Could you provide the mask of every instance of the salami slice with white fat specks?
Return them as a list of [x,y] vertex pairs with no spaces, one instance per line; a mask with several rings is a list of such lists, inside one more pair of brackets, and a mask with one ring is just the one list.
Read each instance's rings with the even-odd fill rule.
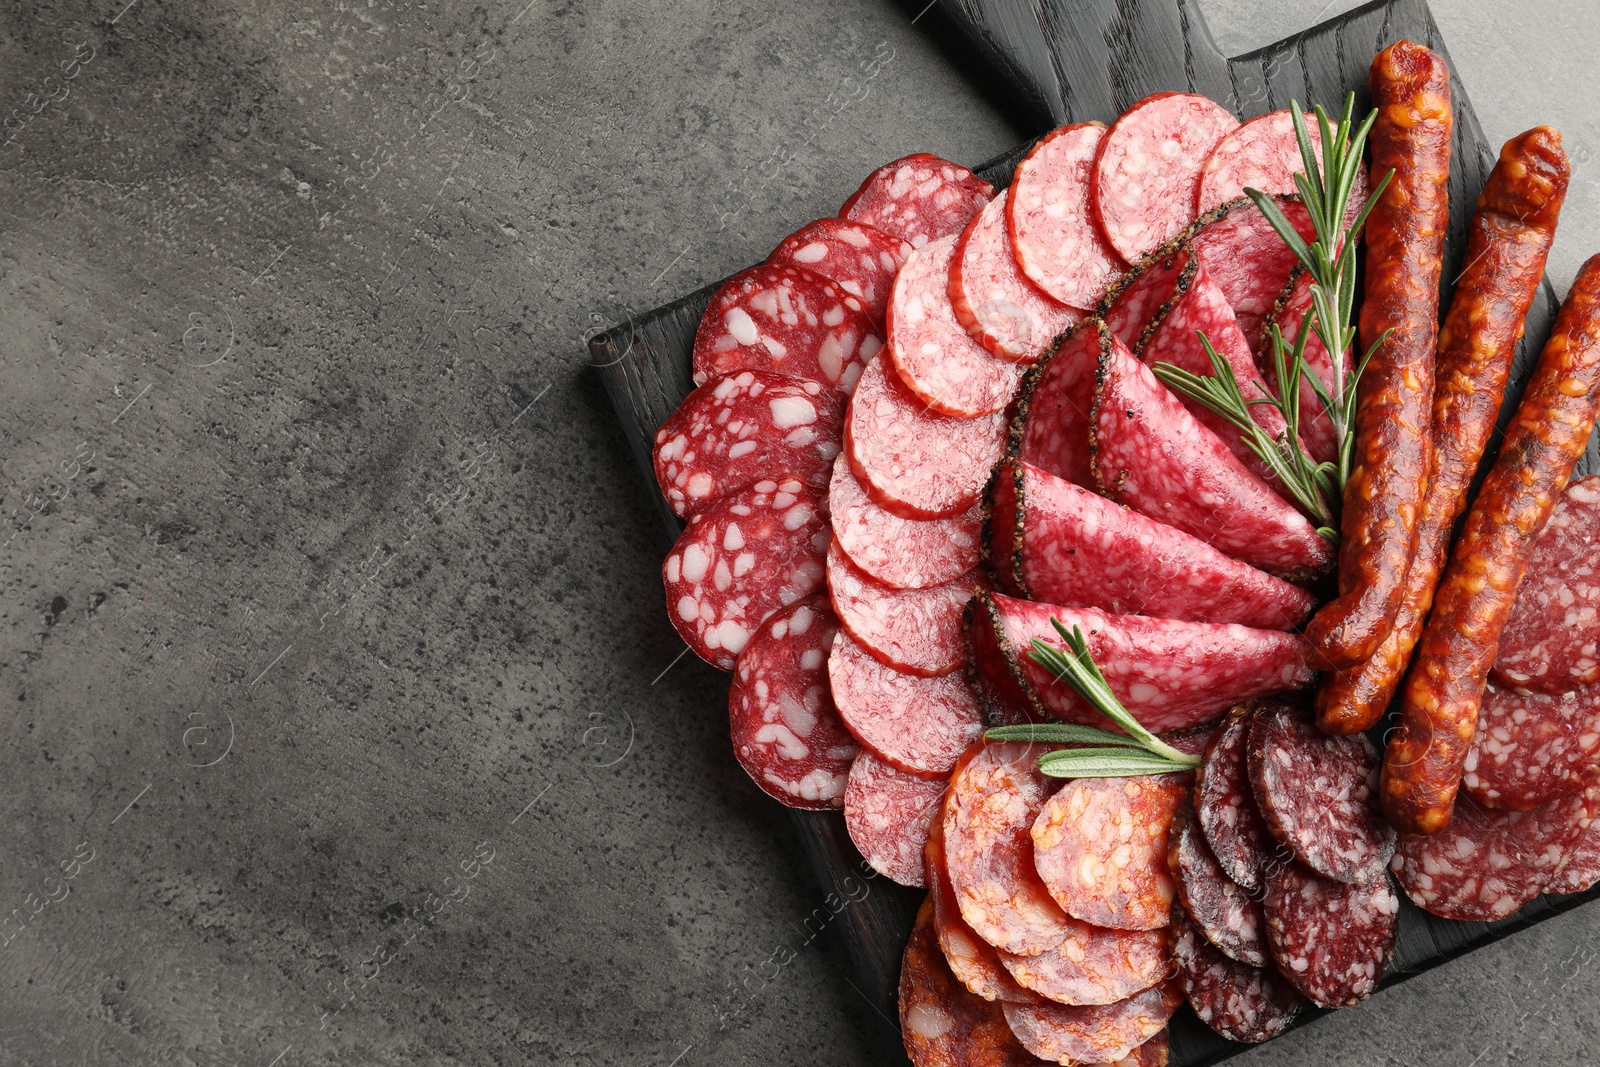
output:
[[1176,982],[1168,981],[1110,1005],[1076,1007],[1052,1003],[1004,1005],[1004,1016],[1024,1048],[1041,1059],[1062,1064],[1089,1064],[1120,1060],[1160,1033],[1182,1002],[1182,993]]
[[1167,976],[1172,965],[1166,927],[1143,931],[1112,930],[1073,920],[1060,943],[1038,954],[1023,956],[996,950],[1004,967],[1022,987],[1054,1003],[1082,1006],[1112,1004],[1148,988]]
[[1019,986],[1001,963],[996,949],[978,937],[961,917],[958,904],[949,880],[943,840],[943,812],[930,825],[925,854],[925,873],[938,941],[953,974],[971,992],[987,1000],[1030,1002],[1038,999],[1037,995]]
[[918,248],[943,236],[960,233],[975,213],[995,195],[993,187],[964,167],[928,153],[917,153],[890,162],[873,172],[843,206],[839,216],[867,224],[899,238]]
[[1010,451],[1019,459],[1059,477],[1084,486],[1092,486],[1090,434],[1095,375],[1102,349],[1111,339],[1099,319],[1086,319],[1079,323],[1052,353],[1046,356],[1028,372],[1019,391],[1011,433]]
[[1291,984],[1273,970],[1245,964],[1222,953],[1183,914],[1182,909],[1174,909],[1175,949],[1178,977],[1187,1001],[1201,1021],[1227,1040],[1249,1043],[1264,1042],[1286,1031],[1307,1004]]
[[835,461],[828,497],[830,520],[836,542],[854,565],[883,584],[900,589],[921,589],[950,581],[972,570],[980,561],[981,509],[976,506],[961,514],[944,519],[920,520],[903,518],[873,502],[850,469],[848,459],[842,455]]
[[861,301],[873,323],[881,331],[890,290],[895,274],[911,251],[911,246],[904,241],[864,223],[832,217],[815,220],[783,240],[766,261],[773,265],[795,265],[824,276]]
[[1522,693],[1489,683],[1482,699],[1476,732],[1463,769],[1462,790],[1486,807],[1511,810],[1531,810],[1558,797],[1581,789],[1600,753],[1600,686],[1590,686],[1565,694]]
[[1108,290],[1095,312],[1130,351],[1138,349],[1141,336],[1163,319],[1175,301],[1178,281],[1186,272],[1190,259],[1181,242],[1173,242],[1146,257]]
[[814,488],[826,488],[834,460],[839,453],[844,406],[842,398],[817,383],[759,371],[745,370],[713,379],[690,393],[654,437],[654,470],[664,496],[678,517],[687,517],[700,508],[762,480],[788,475],[798,477]]
[[762,790],[786,806],[807,809],[837,809],[843,805],[850,768],[860,749],[840,720],[830,695],[825,663],[838,626],[822,597],[792,605],[763,622],[739,657],[729,695],[730,726],[734,751],[744,769]]
[[1560,693],[1600,681],[1600,474],[1573,482],[1563,494],[1538,541],[1499,646],[1494,672],[1510,685],[1546,693]]
[[1325,1008],[1350,1007],[1365,1000],[1374,992],[1394,951],[1398,930],[1399,898],[1385,875],[1360,886],[1328,879],[1292,862],[1279,869],[1268,881],[1263,907],[1267,922],[1268,942],[1279,969],[1310,1002]]
[[730,669],[759,624],[776,610],[807,598],[822,588],[826,572],[825,558],[830,538],[823,500],[796,478],[760,481],[749,489],[708,505],[692,516],[662,566],[669,618],[681,637],[702,659],[725,670]]
[[[1241,322],[1258,323],[1271,313],[1298,260],[1251,199],[1240,198],[1216,209],[1196,228],[1188,243],[1189,251],[1203,265]],[[1307,243],[1316,240],[1309,214],[1297,197],[1279,196],[1274,198],[1282,213]]]
[[[1297,194],[1294,176],[1305,171],[1290,111],[1278,110],[1249,119],[1218,142],[1203,166],[1195,205],[1197,214],[1202,214],[1244,195],[1246,187],[1270,194]],[[1322,157],[1321,142],[1314,119],[1308,125],[1313,151],[1319,165]]]
[[1246,889],[1257,890],[1262,884],[1262,874],[1278,850],[1260,814],[1248,774],[1249,735],[1257,707],[1252,702],[1233,709],[1211,739],[1196,783],[1195,802],[1198,821],[1216,859],[1229,878]]
[[1555,874],[1542,892],[1564,894],[1580,892],[1592,888],[1600,879],[1600,820],[1596,820],[1586,829],[1558,867]]
[[888,763],[912,773],[943,776],[949,773],[962,753],[980,738],[984,727],[981,708],[961,672],[930,678],[904,672],[880,662],[847,632],[841,630],[829,659],[829,673],[834,701],[847,727],[860,742]]
[[1120,259],[1099,230],[1091,202],[1094,159],[1107,130],[1096,122],[1064,126],[1042,137],[1015,168],[1005,220],[1021,274],[1056,301],[1075,308],[1091,309],[1122,270]]
[[881,584],[857,569],[834,543],[827,553],[827,578],[830,597],[845,629],[876,659],[900,670],[928,677],[946,675],[958,669],[966,660],[962,629],[962,612],[974,588],[987,583],[979,569],[951,582],[921,590],[897,590]]
[[904,772],[883,761],[869,750],[861,750],[855,757],[844,794],[845,823],[852,842],[875,871],[904,886],[925,887],[924,852],[931,824],[940,812],[946,782]]
[[1269,831],[1311,869],[1333,880],[1361,884],[1381,875],[1395,849],[1396,833],[1383,817],[1377,801],[1378,756],[1364,735],[1328,735],[1317,728],[1309,707],[1285,701],[1267,701],[1257,711],[1250,731],[1249,770],[1258,806]]
[[1028,363],[1035,361],[1057,336],[1082,317],[1084,313],[1058,301],[1036,287],[1021,273],[1007,228],[1007,204],[1010,190],[1003,191],[977,214],[957,242],[949,276],[949,295],[958,322],[988,351],[999,358]]
[[1229,957],[1249,967],[1268,967],[1271,962],[1266,941],[1265,919],[1259,903],[1249,892],[1227,877],[1204,838],[1191,808],[1179,811],[1169,834],[1168,866],[1189,921],[1203,933],[1207,941]]
[[819,274],[794,265],[760,265],[733,276],[713,297],[699,324],[693,348],[694,381],[699,385],[712,378],[742,370],[761,370],[815,381],[847,395],[851,392],[865,364],[876,354],[883,343],[862,301]]

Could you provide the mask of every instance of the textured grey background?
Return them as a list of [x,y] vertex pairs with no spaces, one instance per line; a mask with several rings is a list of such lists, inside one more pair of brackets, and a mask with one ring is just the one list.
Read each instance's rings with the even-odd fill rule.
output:
[[[583,358],[587,333],[759,259],[785,232],[835,206],[877,162],[920,148],[976,164],[1022,139],[932,20],[913,26],[923,2],[695,3],[95,0],[24,5],[0,4],[0,95],[11,143],[0,151],[0,1000],[0,1064],[800,1064],[873,1062],[872,1010],[850,984],[837,938],[801,924],[822,902],[787,820],[735,768],[726,744],[721,675],[685,657],[660,611],[658,522]],[[1574,1062],[1594,1048],[1599,939],[1592,908],[1546,923],[1246,1056],[1248,1064]],[[1560,125],[1580,166],[1551,272],[1563,291],[1587,250],[1598,247],[1593,4],[1435,0],[1437,16],[1491,141],[1541,121]],[[1284,37],[1352,3],[1202,0],[1218,41],[1232,54]]]

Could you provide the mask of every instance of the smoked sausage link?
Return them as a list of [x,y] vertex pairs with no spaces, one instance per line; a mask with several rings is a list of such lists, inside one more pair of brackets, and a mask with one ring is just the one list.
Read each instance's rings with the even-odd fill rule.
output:
[[1343,500],[1338,598],[1317,613],[1307,631],[1307,639],[1330,668],[1354,667],[1375,652],[1393,624],[1416,543],[1416,528],[1429,467],[1429,438],[1443,245],[1449,223],[1448,188],[1453,120],[1448,70],[1442,56],[1404,39],[1379,52],[1370,69],[1370,88],[1378,117],[1370,133],[1371,171],[1376,181],[1393,169],[1393,178],[1371,213],[1366,227],[1365,296],[1359,323],[1360,342],[1364,350],[1390,329],[1358,382],[1354,457]]
[[1318,723],[1326,733],[1347,734],[1368,730],[1380,719],[1399,687],[1433,601],[1435,589],[1448,557],[1450,534],[1465,506],[1468,488],[1498,419],[1509,372],[1528,312],[1541,280],[1571,173],[1557,130],[1539,126],[1507,141],[1478,201],[1469,234],[1464,268],[1439,337],[1431,435],[1432,463],[1418,527],[1416,547],[1395,622],[1376,652],[1365,663],[1328,675],[1316,697]]
[[1600,405],[1600,255],[1585,262],[1560,313],[1491,469],[1466,520],[1447,567],[1403,690],[1400,725],[1388,744],[1379,788],[1390,823],[1405,835],[1420,836],[1435,834],[1450,822],[1466,756],[1474,736],[1486,680],[1534,547],[1589,440]]

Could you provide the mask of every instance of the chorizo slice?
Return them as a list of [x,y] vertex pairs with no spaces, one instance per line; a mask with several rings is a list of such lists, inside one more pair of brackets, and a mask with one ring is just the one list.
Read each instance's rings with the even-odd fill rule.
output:
[[1038,1058],[1063,1065],[1114,1062],[1132,1054],[1138,1048],[1158,1035],[1182,1002],[1182,993],[1176,982],[1168,981],[1113,1004],[1094,1006],[1070,1006],[1047,1002],[1032,1004],[1005,1004],[1003,1008],[1007,1022],[1023,1046]]
[[949,881],[943,841],[943,814],[931,824],[925,855],[925,871],[937,939],[952,973],[970,992],[987,1000],[1031,1002],[1038,996],[1020,986],[1001,963],[996,949],[981,939],[961,917],[958,903]]

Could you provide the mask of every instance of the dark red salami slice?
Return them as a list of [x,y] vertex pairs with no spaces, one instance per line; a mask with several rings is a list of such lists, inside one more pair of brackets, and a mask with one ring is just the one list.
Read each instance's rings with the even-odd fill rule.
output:
[[1591,686],[1563,695],[1527,694],[1501,688],[1492,682],[1485,689],[1476,731],[1463,771],[1462,789],[1485,807],[1528,811],[1560,796],[1581,789],[1600,750],[1600,686]]
[[1307,1004],[1292,985],[1271,969],[1244,964],[1225,955],[1203,937],[1200,931],[1179,912],[1175,913],[1175,954],[1180,982],[1185,998],[1203,1023],[1228,1040],[1250,1043],[1264,1042],[1285,1032]]
[[1564,492],[1537,543],[1498,650],[1495,673],[1512,686],[1556,694],[1600,681],[1600,474],[1572,483]]
[[1118,256],[1101,233],[1091,204],[1094,158],[1107,130],[1099,124],[1085,123],[1063,126],[1041,138],[1015,168],[1006,219],[1012,246],[1023,275],[1058,302],[1080,309],[1092,308],[1123,268]]
[[933,910],[933,920],[940,947],[953,974],[970,992],[987,1000],[1030,1002],[1038,999],[1037,995],[1022,988],[1002,965],[996,950],[977,936],[960,916],[959,906],[949,881],[943,841],[942,814],[931,823],[925,854],[925,874]]
[[[1244,195],[1247,187],[1271,194],[1294,194],[1298,192],[1293,176],[1305,171],[1290,112],[1280,109],[1248,120],[1221,140],[1212,151],[1202,169],[1196,205],[1197,214],[1202,214]],[[1314,155],[1321,165],[1321,141],[1314,118],[1308,124]]]
[[748,370],[710,380],[692,392],[655,434],[654,463],[656,477],[665,497],[678,517],[687,517],[705,505],[766,479],[795,476],[817,489],[826,487],[835,457],[839,454],[844,405],[842,398],[814,382]]
[[[1190,252],[1200,261],[1238,316],[1253,316],[1257,321],[1271,313],[1297,263],[1294,254],[1251,200],[1241,198],[1226,204],[1197,226],[1189,242]],[[1276,197],[1278,206],[1306,242],[1316,240],[1308,212],[1296,197]]]
[[1093,401],[1094,379],[1102,347],[1111,340],[1099,320],[1089,319],[1080,323],[1059,345],[1027,374],[1018,395],[1009,451],[1027,463],[1072,482],[1088,486],[1093,484],[1090,463],[1090,413]]
[[969,419],[1001,410],[1008,404],[1022,374],[1015,361],[994,357],[971,337],[956,317],[950,298],[950,280],[956,237],[949,236],[936,239],[914,252],[896,276],[886,317],[888,350],[903,383],[935,412]]
[[799,266],[826,277],[860,301],[874,324],[881,329],[894,276],[911,251],[910,245],[898,238],[865,224],[831,216],[811,222],[782,241],[768,258],[768,264]]
[[1544,889],[1544,893],[1563,894],[1581,892],[1592,888],[1600,879],[1600,825],[1592,822],[1558,867],[1554,876]]
[[869,363],[847,410],[843,445],[853,473],[876,503],[903,517],[922,519],[955,516],[970,509],[977,502],[992,467],[1004,448],[1006,417],[1002,411],[976,419],[962,419],[933,413],[904,386],[889,360],[881,358]]
[[1159,1033],[1182,1002],[1182,993],[1176,982],[1167,982],[1110,1005],[1076,1007],[1052,1003],[1004,1004],[1005,1017],[1021,1044],[1038,1058],[1062,1064],[1096,1063],[1123,1059]]
[[[1319,462],[1336,461],[1338,442],[1334,425],[1308,377],[1302,376],[1299,392],[1300,400],[1301,435],[1310,455]],[[1310,274],[1298,267],[1270,318],[1278,325],[1286,346],[1286,358],[1292,351],[1306,312],[1311,309]],[[1334,391],[1333,365],[1326,348],[1313,330],[1302,353],[1304,360],[1331,395]],[[1264,335],[1257,343],[1258,363],[1266,374],[1271,372],[1269,343]],[[1346,380],[1353,370],[1348,349],[1344,353],[1344,373]]]
[[1113,125],[1099,145],[1094,167],[1092,202],[1100,227],[1112,247],[1129,263],[1176,236],[1196,217],[1195,204],[1203,166],[1217,144],[1240,125],[1226,109],[1201,95],[1159,92],[1132,105]]
[[947,776],[961,754],[982,736],[983,726],[982,711],[961,672],[930,678],[903,672],[879,662],[847,633],[841,631],[829,660],[829,672],[834,700],[847,727],[861,743],[891,764],[911,773]]
[[1178,294],[1177,284],[1186,273],[1190,258],[1179,240],[1152,253],[1110,288],[1096,311],[1110,330],[1130,351],[1136,350],[1146,331],[1154,329],[1170,310]]
[[1102,354],[1093,412],[1094,470],[1098,485],[1112,499],[1209,543],[1221,551],[1260,568],[1286,576],[1313,576],[1333,564],[1334,550],[1305,517],[1245,467],[1212,432],[1205,427],[1118,341]]
[[1262,874],[1278,850],[1258,811],[1248,773],[1249,735],[1257,707],[1252,703],[1234,709],[1213,736],[1198,776],[1195,795],[1198,822],[1213,853],[1226,875],[1239,886],[1252,890],[1260,889]]
[[1142,614],[1163,618],[1214,623],[1231,622],[1267,629],[1293,629],[1308,617],[1317,602],[1309,592],[1227,556],[1198,539],[1025,463],[999,466],[992,488],[988,546],[990,563],[1015,592],[1040,601],[1098,608],[1114,614]]
[[917,249],[936,239],[961,232],[976,212],[994,196],[994,188],[964,167],[928,153],[916,153],[888,163],[871,174],[841,208],[841,217],[867,224],[904,240]]
[[1155,732],[1180,730],[1212,720],[1242,700],[1306,686],[1313,676],[1300,640],[1293,634],[1251,628],[1107,614],[1098,610],[1037,603],[986,593],[980,595],[970,632],[978,671],[1003,686],[1031,693],[1036,710],[1072,722],[1104,728],[1107,720],[1073,689],[1024,656],[1035,638],[1059,649],[1065,646],[1050,619],[1081,628],[1096,663],[1114,693],[1146,728]]
[[1006,218],[1009,190],[1003,191],[977,214],[957,243],[949,274],[949,295],[957,320],[986,350],[997,357],[1027,363],[1035,362],[1050,343],[1084,314],[1043,293],[1020,272],[1008,232]]
[[1058,904],[1070,915],[1086,923],[1115,930],[1148,931],[1167,926],[1175,887],[1167,869],[1168,833],[1176,809],[1189,797],[1190,776],[1173,774],[1069,780],[1044,806],[1032,827],[1035,868]]
[[705,661],[728,671],[760,623],[780,608],[805,599],[822,588],[825,577],[825,558],[830,539],[823,501],[795,478],[760,482],[749,489],[708,505],[692,516],[662,566],[669,618],[686,644]]
[[1440,917],[1473,921],[1491,921],[1508,917],[1545,890],[1591,824],[1600,805],[1600,786],[1591,780],[1581,791],[1563,796],[1530,811],[1497,811],[1483,808],[1469,797],[1458,797],[1451,822],[1434,836],[1401,840],[1391,866],[1402,889],[1420,907]]
[[882,343],[863,302],[814,271],[790,265],[761,265],[736,274],[716,293],[701,320],[693,348],[694,381],[699,385],[714,377],[744,370],[760,370],[816,381],[845,394],[851,392],[865,364],[877,353]]
[[841,456],[835,461],[828,499],[831,524],[836,543],[858,568],[884,584],[899,589],[919,589],[948,582],[972,570],[980,561],[981,509],[976,506],[949,519],[921,520],[903,518],[873,502],[851,471],[847,457]]
[[855,757],[844,794],[845,823],[852,842],[875,871],[904,886],[925,887],[924,854],[930,826],[940,812],[946,782],[904,772],[881,760],[869,750],[861,750]]
[[1385,875],[1359,886],[1327,879],[1293,862],[1282,867],[1269,879],[1263,903],[1270,948],[1280,971],[1313,1003],[1324,1008],[1350,1007],[1370,997],[1381,980],[1397,940],[1399,899]]
[[1112,930],[1072,921],[1061,943],[1036,955],[1020,956],[997,949],[998,958],[1020,986],[1052,1002],[1073,1005],[1098,1005],[1114,1003],[1150,987],[1167,976],[1172,962],[1165,927],[1143,931]]
[[839,718],[829,692],[826,662],[838,625],[821,597],[779,611],[762,623],[739,658],[729,696],[730,724],[734,751],[744,769],[762,790],[787,807],[822,810],[842,807],[851,766],[860,749]]
[[828,549],[827,578],[831,599],[845,629],[873,656],[893,668],[926,677],[944,676],[958,669],[966,659],[962,627],[962,612],[975,587],[986,583],[979,569],[949,583],[920,590],[895,590],[874,580],[855,567],[835,544]]
[[1329,736],[1318,729],[1309,708],[1288,701],[1268,701],[1257,710],[1250,734],[1249,770],[1259,809],[1270,832],[1311,869],[1333,880],[1361,884],[1381,875],[1395,849],[1395,831],[1384,819],[1377,800],[1378,754],[1364,735]]
[[1191,809],[1178,813],[1169,836],[1170,847],[1168,862],[1186,916],[1204,935],[1208,942],[1239,963],[1252,967],[1267,967],[1271,963],[1266,940],[1265,919],[1258,901],[1225,874],[1212,851],[1206,843]]

